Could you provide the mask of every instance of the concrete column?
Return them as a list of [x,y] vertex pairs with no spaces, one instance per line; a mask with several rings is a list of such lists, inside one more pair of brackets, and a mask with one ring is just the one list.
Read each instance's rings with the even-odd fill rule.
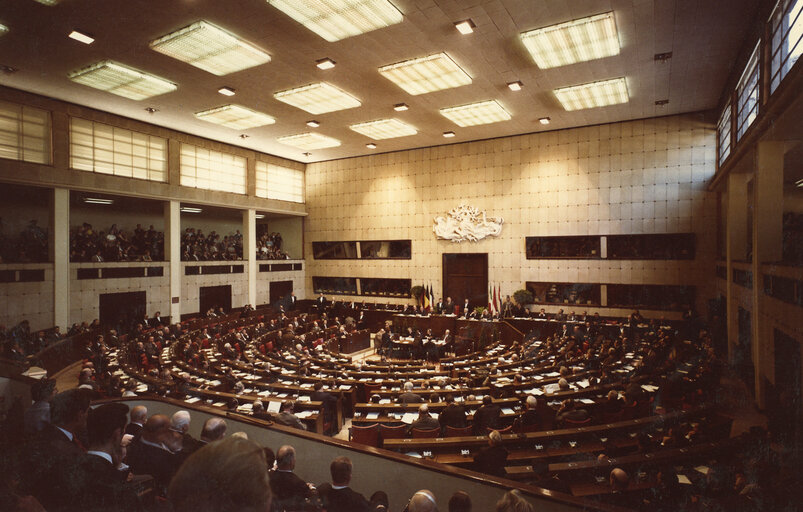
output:
[[246,272],[248,291],[248,303],[256,308],[257,302],[256,285],[258,272],[257,271],[256,248],[256,213],[255,209],[250,209],[242,211],[243,219],[243,257],[246,267]]
[[752,269],[754,285],[752,292],[753,303],[751,325],[752,351],[755,373],[755,395],[757,404],[760,408],[764,408],[764,377],[774,373],[774,362],[771,357],[773,353],[773,340],[765,324],[766,315],[762,314],[764,306],[762,264],[782,260],[783,232],[783,181],[785,142],[765,141],[757,144],[753,188],[753,248]]
[[53,197],[51,213],[50,250],[53,263],[54,293],[54,312],[53,325],[60,327],[63,334],[70,328],[70,285],[69,236],[70,190],[56,187],[53,191]]
[[744,261],[747,256],[747,185],[751,174],[745,174],[729,173],[727,187],[726,210],[722,213],[726,220],[726,251],[727,277],[726,281],[727,313],[728,360],[732,362],[734,354],[734,348],[738,340],[738,303],[734,300],[733,261]]
[[164,218],[165,234],[164,238],[165,248],[165,256],[169,280],[170,299],[169,312],[171,323],[180,322],[181,307],[180,299],[181,295],[182,275],[180,237],[181,237],[180,208],[180,201],[172,200],[165,203],[164,208]]

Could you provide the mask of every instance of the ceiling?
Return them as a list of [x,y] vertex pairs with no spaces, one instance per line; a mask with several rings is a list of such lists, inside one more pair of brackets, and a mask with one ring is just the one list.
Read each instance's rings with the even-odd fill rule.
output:
[[[403,14],[404,22],[330,44],[263,0],[63,0],[57,6],[46,6],[31,0],[7,0],[0,5],[0,22],[10,29],[0,40],[0,64],[19,70],[0,76],[2,84],[204,137],[303,162],[311,162],[533,132],[704,110],[716,107],[732,65],[759,4],[757,0],[446,0],[390,0]],[[517,36],[521,32],[608,11],[614,11],[621,47],[620,55],[546,70],[539,70]],[[220,77],[148,49],[148,42],[203,18],[268,51],[272,62]],[[176,91],[141,101],[133,101],[68,81],[68,73],[107,58],[178,83]],[[474,79],[471,85],[415,96],[410,95],[376,72],[381,66],[444,51]],[[618,77],[626,77],[631,102],[621,105],[569,112],[562,108],[551,91],[555,88]],[[316,116],[273,99],[274,92],[324,80],[359,98],[363,106]],[[197,120],[192,113],[234,102],[277,118],[273,125],[239,131]],[[510,121],[462,129],[438,113],[438,109],[490,99],[496,99],[513,115]],[[417,127],[417,135],[378,141],[376,150],[365,147],[372,140],[347,128],[351,124],[393,117]],[[310,152],[281,144],[275,138],[314,130],[342,141],[342,146]],[[95,43],[87,46],[66,37],[74,29],[93,35]],[[462,36],[452,24],[470,17],[476,26],[474,33]],[[319,70],[314,61],[328,56],[338,64],[332,70]],[[222,86],[234,87],[238,94],[229,99],[216,92]],[[510,81],[522,81],[524,88],[515,93],[505,86]],[[671,61],[655,62],[655,53],[672,52]],[[407,112],[393,112],[396,103],[408,103]],[[315,118],[322,126],[312,129],[304,124]],[[548,127],[537,123],[540,117],[551,117]],[[456,138],[442,138],[444,131],[455,131]],[[655,101],[669,99],[668,105],[656,106]],[[151,115],[146,106],[159,110]]]

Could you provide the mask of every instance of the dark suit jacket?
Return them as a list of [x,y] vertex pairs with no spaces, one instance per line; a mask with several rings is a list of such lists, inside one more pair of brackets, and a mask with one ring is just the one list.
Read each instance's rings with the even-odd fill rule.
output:
[[142,437],[130,445],[126,461],[134,474],[144,474],[151,475],[154,479],[158,493],[165,493],[170,481],[177,470],[182,461],[182,458],[166,450],[142,443]]
[[310,496],[311,492],[305,481],[292,472],[274,470],[269,473],[270,479],[270,486],[274,499],[285,502],[286,507],[290,505],[289,501],[294,501],[297,503],[303,502],[306,498]]
[[140,435],[142,430],[142,426],[134,423],[128,423],[125,428],[124,434],[135,436],[133,440],[137,440]]
[[424,417],[418,417],[410,426],[410,430],[415,429],[427,430],[440,428],[440,422],[432,416],[428,415]]
[[420,403],[424,402],[423,398],[419,395],[415,393],[411,392],[406,392],[399,395],[399,402],[404,404],[413,403]]
[[60,503],[62,503],[64,475],[67,469],[71,465],[80,457],[84,455],[84,451],[77,445],[70,441],[56,426],[48,424],[40,433],[36,435],[25,449],[21,459],[20,486],[20,493],[24,495],[33,494],[46,510],[57,510]]
[[494,429],[498,427],[501,413],[501,408],[495,404],[481,406],[473,416],[473,433],[476,435],[486,435],[487,433],[486,429],[490,428]]
[[461,428],[466,426],[467,421],[464,407],[455,403],[451,403],[441,413],[438,419],[441,426],[445,429],[446,426],[450,426],[454,428]]
[[503,446],[490,446],[483,449],[474,456],[475,470],[488,474],[498,476],[505,476],[505,468],[508,452]]
[[325,483],[318,486],[318,493],[327,512],[369,512],[369,502],[360,494],[347,487],[343,489],[333,489],[331,483]]
[[139,509],[138,496],[133,486],[125,483],[126,473],[117,470],[105,459],[93,454],[84,454],[75,461],[65,473],[64,492],[61,498],[63,506],[62,510],[87,511],[105,511],[109,510],[124,511],[134,511]]
[[335,396],[328,392],[322,390],[320,391],[314,391],[310,396],[311,401],[318,401],[322,402],[323,411],[325,420],[330,422],[336,420],[337,403],[337,399]]

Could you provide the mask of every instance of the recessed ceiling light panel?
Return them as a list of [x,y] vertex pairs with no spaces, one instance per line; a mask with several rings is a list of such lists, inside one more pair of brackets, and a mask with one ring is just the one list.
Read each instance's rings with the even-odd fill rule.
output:
[[619,54],[620,50],[618,35],[613,12],[608,12],[599,15],[583,18],[522,33],[520,38],[540,69],[544,69],[597,59]]
[[443,137],[446,138],[451,138],[455,137],[455,132],[451,131],[446,131],[448,132],[443,132]]
[[220,28],[206,21],[199,21],[187,27],[161,37],[151,42],[150,47],[154,50],[219,76],[224,75],[266,63],[270,61],[270,56],[259,48]]
[[281,143],[299,148],[299,149],[310,150],[322,149],[341,146],[341,142],[336,139],[316,133],[308,132],[307,133],[285,136],[277,138],[277,141]]
[[405,111],[409,109],[408,105],[404,103],[401,103],[394,105],[394,107],[393,107],[395,111]]
[[269,4],[275,7],[327,41],[333,42],[395,24],[401,23],[403,19],[402,13],[388,0],[267,0]]
[[241,130],[267,125],[275,123],[275,119],[269,115],[259,112],[237,105],[226,105],[220,107],[194,113],[196,118],[209,122],[222,125],[229,128]]
[[512,91],[519,91],[521,90],[523,86],[522,82],[518,81],[513,81],[515,82],[511,82],[507,83],[507,87]]
[[70,38],[85,44],[91,44],[94,42],[94,38],[84,33],[74,30],[67,36]]
[[103,61],[71,73],[67,76],[72,81],[134,100],[141,100],[177,90],[177,85],[161,78],[134,69],[112,61]]
[[324,59],[317,60],[316,63],[316,67],[317,67],[322,70],[326,70],[334,68],[336,64],[332,59],[326,58],[322,58]]
[[234,96],[236,93],[234,89],[226,86],[227,87],[222,87],[217,91],[221,94],[225,96]]
[[44,5],[50,6],[54,6],[59,3],[60,3],[61,0],[34,0],[37,2]]
[[629,97],[625,78],[614,79],[583,84],[554,90],[555,95],[562,105],[567,111],[600,107],[617,104],[626,103],[629,101]]
[[551,121],[549,117],[544,117],[539,119],[539,123],[543,125],[548,125],[550,122]]
[[418,95],[455,87],[471,84],[473,79],[464,71],[445,53],[439,53],[430,56],[418,58],[389,65],[379,68],[379,73],[412,95]]
[[377,145],[374,143],[367,143],[366,146],[369,149],[376,149]]
[[320,82],[293,89],[282,91],[274,94],[275,99],[306,111],[312,114],[322,114],[361,106],[360,101],[347,93],[327,83]]
[[408,124],[396,119],[383,119],[348,126],[351,130],[355,131],[375,140],[380,140],[408,136],[417,134],[416,128]]
[[440,109],[440,113],[459,126],[463,127],[487,124],[510,120],[511,116],[496,100],[489,100],[481,102],[465,105]]
[[311,120],[306,122],[306,125],[312,128],[316,128],[320,126],[320,124],[318,121],[314,120]]
[[476,26],[471,19],[467,19],[454,24],[456,29],[462,34],[465,35],[472,33]]

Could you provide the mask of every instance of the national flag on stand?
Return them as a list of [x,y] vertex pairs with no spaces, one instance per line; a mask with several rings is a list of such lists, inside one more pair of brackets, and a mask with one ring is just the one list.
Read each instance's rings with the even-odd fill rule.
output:
[[428,311],[430,307],[430,304],[429,295],[427,291],[426,286],[424,286],[423,298],[422,302],[424,311]]
[[428,291],[429,289],[429,297],[430,305],[431,307],[435,305],[433,288],[430,282],[429,286]]
[[494,303],[495,313],[501,315],[501,291],[499,285],[497,284],[494,297]]
[[489,311],[489,312],[493,313],[493,284],[489,282],[488,297],[488,302],[487,307]]

